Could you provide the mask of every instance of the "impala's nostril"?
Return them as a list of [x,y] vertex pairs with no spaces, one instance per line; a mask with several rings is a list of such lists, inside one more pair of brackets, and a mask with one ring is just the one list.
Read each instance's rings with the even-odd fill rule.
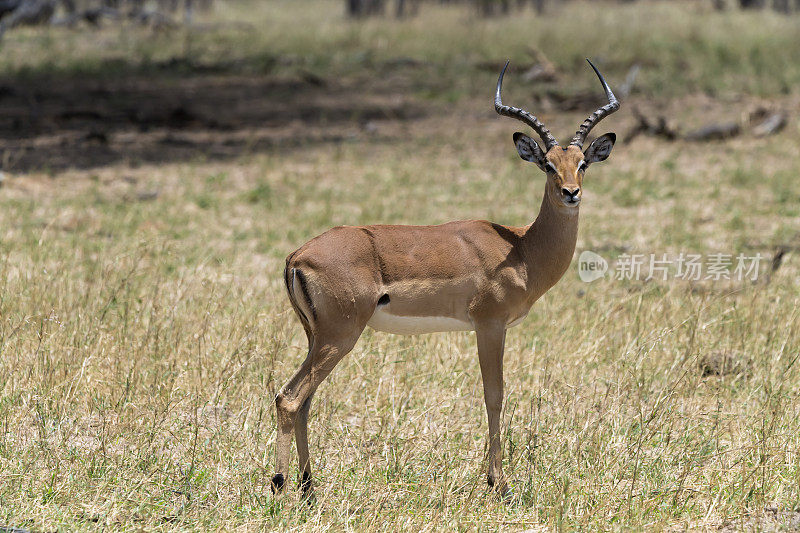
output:
[[571,197],[572,194],[570,190],[566,188],[562,188],[562,194],[567,197]]
[[563,195],[569,199],[575,199],[580,191],[580,189],[578,188],[572,189],[566,188],[562,188],[561,190]]

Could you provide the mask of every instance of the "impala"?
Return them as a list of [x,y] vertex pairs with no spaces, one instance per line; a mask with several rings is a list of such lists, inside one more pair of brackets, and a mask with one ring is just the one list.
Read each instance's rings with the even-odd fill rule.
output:
[[569,145],[563,149],[542,122],[527,111],[502,104],[501,89],[507,62],[497,82],[494,104],[497,113],[526,123],[542,138],[544,148],[526,134],[515,132],[512,139],[521,158],[538,166],[547,175],[543,199],[536,221],[524,227],[513,227],[480,220],[459,221],[429,226],[385,225],[335,227],[311,240],[287,257],[284,278],[290,301],[308,337],[308,356],[277,395],[276,473],[270,482],[274,493],[283,490],[290,462],[291,437],[294,433],[301,472],[300,486],[306,495],[312,488],[307,432],[311,399],[320,384],[356,343],[366,326],[385,332],[408,335],[444,331],[475,331],[488,421],[488,485],[504,495],[509,489],[502,471],[502,453],[499,426],[503,396],[503,358],[506,330],[522,322],[535,302],[565,274],[575,250],[584,173],[590,164],[607,159],[617,137],[611,132],[595,139],[585,151],[581,149],[590,131],[601,119],[617,110],[620,105],[598,69],[589,61],[609,100],[582,123]]

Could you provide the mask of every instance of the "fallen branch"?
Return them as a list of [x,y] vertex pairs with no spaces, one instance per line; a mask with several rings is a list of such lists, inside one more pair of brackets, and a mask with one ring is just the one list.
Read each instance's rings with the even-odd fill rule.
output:
[[695,130],[693,130],[684,135],[684,139],[690,141],[701,141],[720,140],[738,136],[741,132],[741,126],[736,122],[727,122],[725,123],[711,124]]
[[529,83],[534,82],[554,82],[558,80],[558,73],[556,68],[548,59],[543,52],[535,48],[529,47],[528,52],[535,62],[523,75],[523,80]]
[[629,143],[638,136],[642,134],[659,137],[672,141],[678,139],[695,142],[700,142],[729,139],[748,132],[752,133],[756,137],[763,137],[780,132],[786,125],[788,121],[788,114],[783,111],[771,111],[764,107],[759,107],[752,111],[740,122],[733,121],[710,124],[683,134],[671,126],[663,114],[654,117],[643,114],[637,107],[633,107],[633,113],[637,121],[624,138],[624,143]]
[[763,137],[777,133],[785,127],[787,122],[787,115],[783,112],[777,112],[769,115],[761,122],[754,127],[753,134],[757,137]]
[[635,105],[632,110],[637,122],[631,130],[626,134],[624,142],[629,143],[640,134],[644,134],[663,138],[672,142],[679,137],[678,131],[673,127],[668,124],[667,119],[663,116],[658,116],[653,120],[642,113]]

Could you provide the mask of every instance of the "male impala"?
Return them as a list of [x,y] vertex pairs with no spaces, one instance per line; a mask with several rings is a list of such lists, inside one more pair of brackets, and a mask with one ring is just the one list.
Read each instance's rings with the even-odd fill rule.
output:
[[336,227],[313,239],[287,257],[284,276],[289,298],[307,334],[309,346],[307,358],[276,397],[278,431],[277,440],[276,473],[272,479],[272,491],[283,490],[290,462],[291,435],[294,431],[301,474],[300,486],[306,494],[312,489],[307,433],[311,397],[340,360],[350,352],[366,326],[385,332],[405,335],[446,331],[475,331],[488,420],[489,438],[488,485],[505,494],[508,489],[503,473],[499,424],[503,395],[502,367],[506,330],[522,322],[534,302],[560,279],[571,262],[576,242],[582,181],[587,165],[607,159],[617,138],[612,132],[595,139],[585,151],[580,151],[589,132],[599,121],[619,108],[619,104],[600,72],[589,62],[600,80],[609,102],[593,113],[584,121],[568,146],[563,149],[542,122],[528,112],[501,103],[501,86],[508,62],[498,78],[494,103],[497,113],[520,120],[534,129],[544,142],[544,150],[530,137],[517,131],[513,137],[520,158],[534,163],[547,174],[544,196],[536,221],[526,227],[512,227],[479,220],[461,221],[431,226],[378,225]]

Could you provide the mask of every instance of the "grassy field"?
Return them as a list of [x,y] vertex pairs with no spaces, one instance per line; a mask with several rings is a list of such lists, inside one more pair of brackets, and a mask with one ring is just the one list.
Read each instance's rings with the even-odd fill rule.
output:
[[[0,189],[0,524],[38,531],[107,529],[144,530],[653,530],[768,530],[797,527],[800,508],[800,293],[799,90],[800,20],[766,13],[715,13],[699,3],[643,2],[632,5],[574,2],[538,20],[533,13],[481,22],[463,7],[423,6],[423,17],[347,23],[339,1],[281,2],[219,5],[192,29],[158,34],[125,25],[89,33],[22,28],[6,35],[0,60],[0,129],[3,180]],[[595,131],[625,133],[634,125],[632,107],[665,114],[685,129],[741,117],[760,106],[788,111],[788,126],[777,136],[697,144],[644,137],[617,145],[608,162],[592,166],[585,178],[578,251],[594,250],[612,263],[627,254],[760,254],[765,258],[758,281],[604,280],[581,283],[576,264],[507,337],[503,443],[516,498],[504,504],[487,492],[483,471],[486,421],[473,334],[458,333],[400,337],[368,331],[315,396],[310,432],[318,505],[308,508],[293,490],[278,504],[270,495],[275,428],[273,397],[306,354],[305,338],[285,296],[281,274],[285,256],[309,238],[337,224],[442,222],[475,217],[521,226],[536,217],[545,177],[517,156],[510,137],[522,124],[494,116],[489,96],[500,62],[530,63],[529,46],[547,54],[560,78],[550,85],[525,84],[518,69],[507,75],[507,102],[532,108],[561,139],[572,133],[592,107],[566,110],[540,96],[547,91],[572,94],[600,88],[581,58],[592,55],[616,87],[634,62],[643,66],[634,94]],[[125,106],[150,106],[183,98],[187,119],[132,125],[118,118]],[[108,112],[91,124],[62,117],[78,109]],[[27,90],[39,91],[41,108],[27,108]],[[58,43],[68,43],[75,53],[67,58]]]

